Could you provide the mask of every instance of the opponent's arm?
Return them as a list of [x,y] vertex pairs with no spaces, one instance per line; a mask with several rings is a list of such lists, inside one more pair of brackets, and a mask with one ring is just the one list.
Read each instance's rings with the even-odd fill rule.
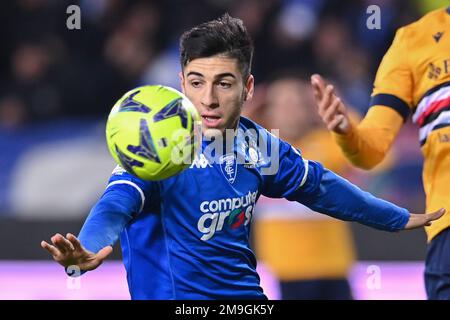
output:
[[409,51],[408,42],[409,37],[406,29],[400,27],[395,36],[394,41],[385,55],[378,69],[371,98],[370,108],[367,114],[360,124],[355,124],[350,121],[346,107],[340,98],[336,96],[332,85],[327,85],[319,75],[312,75],[311,82],[319,114],[329,130],[333,132],[334,137],[346,156],[355,166],[365,169],[370,169],[381,162],[390,148],[402,125],[407,119],[413,104],[413,93],[414,83],[411,69],[413,65],[404,53]]
[[333,85],[326,85],[322,78],[318,75],[312,75],[312,83],[319,114],[329,130],[333,133],[333,137],[349,161],[354,165],[363,169],[371,169],[381,162],[389,150],[393,142],[405,120],[399,115],[397,111],[389,107],[378,105],[371,107],[363,120],[357,125],[352,122],[349,117],[347,108],[340,98],[335,95]]

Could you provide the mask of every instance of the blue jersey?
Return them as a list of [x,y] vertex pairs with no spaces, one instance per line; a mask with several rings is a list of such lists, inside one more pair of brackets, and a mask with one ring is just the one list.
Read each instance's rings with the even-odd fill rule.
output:
[[[256,271],[256,258],[250,246],[250,232],[253,209],[258,198],[261,194],[271,197],[283,197],[301,202],[318,211],[346,220],[356,220],[381,229],[390,230],[402,230],[408,219],[408,211],[373,197],[325,169],[317,162],[304,160],[298,150],[275,137],[248,119],[241,117],[238,130],[231,151],[216,159],[206,150],[210,144],[204,142],[200,153],[189,168],[177,175],[158,182],[143,181],[131,175],[119,167],[114,171],[104,194],[92,211],[81,231],[80,239],[85,247],[95,252],[116,240],[120,232],[120,237],[129,288],[132,299],[266,299],[260,284],[260,279]],[[277,143],[277,171],[271,175],[264,171],[274,165],[274,158],[269,149]],[[267,150],[261,151],[261,141],[265,142]],[[351,200],[342,199],[343,195],[348,195]],[[98,231],[102,224],[105,231]]]

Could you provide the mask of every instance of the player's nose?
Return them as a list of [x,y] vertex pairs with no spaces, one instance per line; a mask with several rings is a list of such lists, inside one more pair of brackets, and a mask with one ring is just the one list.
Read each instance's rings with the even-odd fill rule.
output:
[[201,102],[204,107],[211,108],[217,108],[219,105],[217,96],[213,85],[205,86],[205,89],[202,91]]

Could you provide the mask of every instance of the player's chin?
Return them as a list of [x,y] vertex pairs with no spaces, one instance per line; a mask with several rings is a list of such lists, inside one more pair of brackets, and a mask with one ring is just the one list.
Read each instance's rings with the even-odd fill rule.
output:
[[224,130],[222,128],[210,127],[203,125],[202,131],[204,136],[208,138],[216,137],[220,137],[223,136]]

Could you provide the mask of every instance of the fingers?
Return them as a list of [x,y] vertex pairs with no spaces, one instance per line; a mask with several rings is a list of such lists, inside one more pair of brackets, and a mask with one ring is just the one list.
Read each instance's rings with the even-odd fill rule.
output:
[[330,105],[325,111],[323,115],[323,121],[328,124],[333,120],[334,120],[337,115],[338,115],[339,109],[338,109],[341,102],[341,99],[333,95],[331,104]]
[[442,217],[446,211],[444,208],[442,208],[432,213],[426,214],[425,215],[426,223],[425,221],[425,226],[430,226],[432,223],[432,221],[436,220]]
[[410,218],[408,222],[405,227],[405,229],[412,229],[425,226],[430,226],[432,222],[432,221],[436,220],[440,218],[444,215],[446,209],[442,208],[435,212],[427,214],[415,214],[411,213]]
[[428,222],[429,220],[429,225],[431,225],[431,222],[440,218],[444,215],[446,211],[445,208],[442,208],[432,213],[428,214],[427,213]]
[[346,106],[344,104],[340,98],[335,95],[334,85],[327,85],[320,75],[315,74],[311,76],[311,82],[313,89],[314,96],[318,110],[318,113],[329,130],[339,134],[346,134],[350,132],[351,128]]
[[55,246],[49,244],[45,241],[42,241],[41,243],[41,247],[49,252],[52,256],[56,258],[56,257],[60,256],[61,253],[60,252]]
[[345,116],[341,114],[340,115],[336,115],[333,120],[330,121],[327,125],[327,129],[331,131],[337,131],[339,128],[342,132],[341,125],[345,120]]
[[313,94],[317,104],[321,101],[323,94],[323,92],[317,83],[312,82],[313,92]]
[[327,85],[323,93],[322,98],[318,105],[318,109],[319,115],[323,118],[326,112],[329,108],[331,105],[333,101],[334,91],[334,87],[331,85]]
[[92,259],[88,259],[88,262],[86,263],[81,266],[83,270],[87,270],[87,271],[95,269],[101,264],[102,264],[103,260],[107,258],[112,252],[113,250],[112,246],[109,246],[102,248],[97,254],[93,255]]
[[320,116],[323,117],[325,113],[328,109],[333,100],[332,99],[334,95],[334,87],[331,85],[327,85],[321,76],[317,74],[313,74],[311,77],[311,83],[313,88],[313,92],[319,111]]
[[97,253],[97,258],[101,260],[101,261],[103,260],[112,253],[113,249],[112,246],[108,246],[103,248]]
[[70,241],[73,246],[75,250],[83,250],[83,248],[80,242],[77,237],[70,233],[67,233],[66,237],[68,241]]
[[323,92],[325,89],[325,82],[322,77],[318,74],[313,74],[311,77],[311,82],[312,86],[318,90],[318,91]]
[[74,251],[75,249],[71,242],[66,239],[61,235],[58,233],[51,238],[51,240],[55,247],[64,254],[64,253]]

